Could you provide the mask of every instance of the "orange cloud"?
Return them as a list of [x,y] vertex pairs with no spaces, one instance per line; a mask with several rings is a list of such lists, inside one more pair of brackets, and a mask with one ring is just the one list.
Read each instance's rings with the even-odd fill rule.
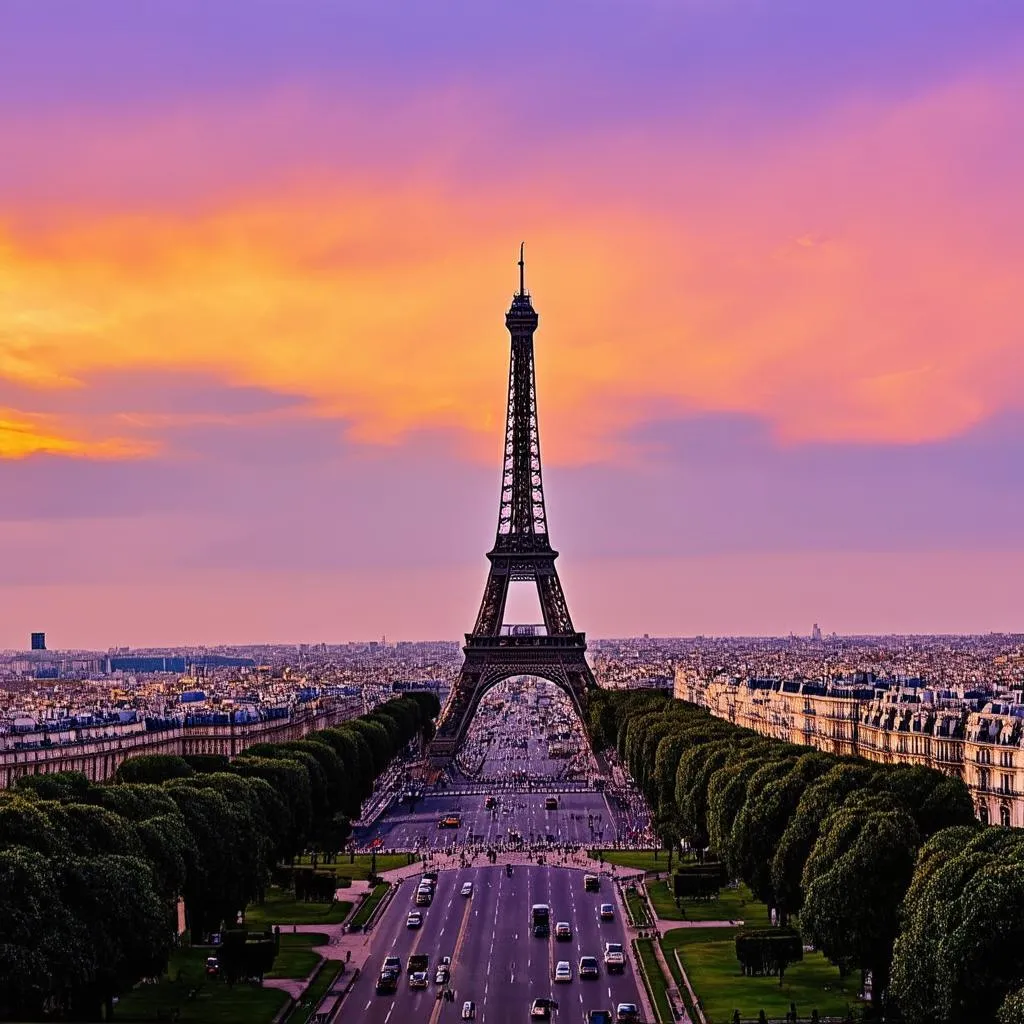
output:
[[[566,462],[627,454],[629,430],[651,417],[684,412],[729,412],[763,417],[783,441],[913,442],[950,436],[1020,401],[1023,237],[1011,227],[1024,213],[1015,180],[997,151],[1015,121],[1011,82],[966,83],[895,107],[876,100],[833,112],[828,120],[742,155],[711,140],[654,136],[563,140],[538,158],[536,169],[513,183],[481,177],[461,188],[437,175],[387,168],[387,178],[324,172],[212,199],[206,207],[149,208],[145,213],[81,207],[45,217],[12,210],[0,235],[0,376],[39,388],[68,387],[108,368],[189,369],[309,397],[314,414],[343,419],[355,440],[388,445],[421,428],[454,429],[477,457],[494,459],[503,425],[507,341],[501,318],[515,282],[515,243],[527,237],[528,276],[542,320],[536,341],[545,457]],[[0,458],[66,444],[70,453],[137,454],[149,442],[70,439],[83,426],[10,415],[11,427],[0,426]]]
[[17,459],[36,454],[55,454],[68,456],[117,459],[141,456],[152,452],[152,446],[135,440],[115,437],[95,438],[84,436],[68,436],[54,418],[26,414],[0,408],[0,459]]

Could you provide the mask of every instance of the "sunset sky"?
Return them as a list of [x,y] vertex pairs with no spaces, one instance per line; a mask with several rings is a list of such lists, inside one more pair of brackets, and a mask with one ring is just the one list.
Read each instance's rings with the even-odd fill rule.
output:
[[538,312],[538,390],[549,521],[573,618],[590,636],[802,633],[979,631],[1024,629],[1024,131],[1024,5],[1005,0],[521,0],[517,3],[313,0],[4,0],[0,24],[0,648],[27,647],[29,630],[47,630],[51,647],[459,637],[474,620],[496,525],[508,352],[503,316],[515,286],[518,243],[526,239],[527,278]]

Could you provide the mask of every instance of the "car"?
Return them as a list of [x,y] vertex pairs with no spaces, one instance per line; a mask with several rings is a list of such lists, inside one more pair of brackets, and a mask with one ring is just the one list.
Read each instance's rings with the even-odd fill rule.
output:
[[408,913],[406,924],[407,928],[419,928],[422,924],[422,913],[415,911]]
[[394,955],[389,955],[384,958],[382,969],[392,969],[400,971],[401,969],[401,962],[399,957]]
[[614,908],[612,904],[608,903],[602,903],[600,906],[599,914],[601,921],[614,920]]
[[535,998],[531,1004],[530,1013],[531,1020],[551,1020],[551,1010],[557,1007],[557,1003],[553,1000],[546,998]]
[[378,994],[390,994],[397,991],[400,974],[399,970],[395,968],[383,967],[378,978],[376,986],[376,990]]
[[438,966],[435,975],[435,984],[442,985],[446,984],[450,977],[450,968],[443,964]]
[[217,976],[220,971],[219,959],[215,956],[206,957],[205,966],[205,973],[209,976]]
[[632,1003],[618,1003],[616,1010],[616,1020],[617,1024],[631,1024],[640,1020],[639,1010],[636,1004]]
[[590,892],[600,890],[600,879],[599,875],[589,874],[584,875],[584,890]]
[[559,961],[556,966],[554,974],[554,982],[572,982],[572,971],[571,964],[567,961]]
[[585,956],[580,958],[578,968],[578,974],[581,979],[591,979],[599,977],[599,966],[597,958],[592,956]]
[[475,1003],[470,1000],[466,1000],[462,1006],[461,1017],[462,1020],[475,1020]]
[[562,921],[557,923],[555,929],[555,938],[559,941],[567,941],[572,939],[572,930],[569,922]]
[[464,897],[471,897],[473,893],[473,882],[467,881],[462,885],[461,890],[461,895]]
[[588,1011],[585,1020],[585,1024],[613,1024],[614,1017],[613,1012],[609,1010],[600,1009]]
[[426,972],[422,971],[418,971],[409,976],[409,987],[421,989],[427,987],[428,983],[428,976]]
[[604,960],[606,968],[609,973],[623,972],[625,964],[624,950],[622,943],[605,942]]

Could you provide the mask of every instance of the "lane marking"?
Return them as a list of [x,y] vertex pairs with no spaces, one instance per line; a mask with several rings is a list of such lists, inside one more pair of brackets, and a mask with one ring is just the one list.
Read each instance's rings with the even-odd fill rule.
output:
[[[450,976],[453,976],[460,961],[461,951],[467,929],[469,918],[469,912],[471,908],[471,901],[466,901],[452,957]],[[436,1000],[429,1020],[430,1024],[437,1024],[445,1000]]]

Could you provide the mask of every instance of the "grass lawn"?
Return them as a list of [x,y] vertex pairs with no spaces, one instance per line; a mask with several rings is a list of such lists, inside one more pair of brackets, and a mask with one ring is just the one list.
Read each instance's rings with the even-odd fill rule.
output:
[[800,1016],[808,1016],[815,1007],[821,1015],[842,1015],[857,1004],[858,976],[852,975],[845,980],[840,979],[838,970],[819,953],[806,954],[803,962],[789,966],[781,988],[776,977],[743,977],[735,956],[734,941],[737,929],[673,929],[663,937],[663,947],[667,960],[672,964],[672,950],[678,949],[689,979],[711,1024],[729,1024],[736,1008],[744,1018],[756,1018],[760,1009],[764,1009],[768,1017],[782,1017],[794,1001]]
[[[617,865],[647,871],[668,871],[668,855],[666,851],[658,851],[655,857],[655,851],[620,851],[591,849],[588,854],[596,860],[601,852],[605,863]],[[679,858],[673,857],[673,865]]]
[[340,973],[344,965],[339,961],[331,960],[326,961],[322,969],[304,994],[301,1000],[296,1003],[292,1010],[286,1018],[287,1024],[308,1024],[321,1002]]
[[667,991],[666,980],[653,950],[653,939],[636,940],[636,948],[646,976],[647,988],[659,1020],[666,1022],[675,1021]]
[[[182,1024],[259,1024],[271,1021],[287,1000],[287,994],[277,989],[257,987],[251,984],[237,984],[232,988],[215,978],[207,979],[205,975],[205,959],[214,951],[210,948],[197,947],[172,950],[168,973],[157,985],[141,985],[122,995],[116,1009],[116,1018],[123,1022],[140,1022],[155,1021],[161,1016],[166,1020],[172,1010],[178,1010]],[[188,998],[190,991],[199,988],[193,999]]]
[[748,928],[770,927],[769,909],[764,904],[754,900],[748,888],[742,884],[737,887],[722,889],[718,899],[709,901],[688,899],[681,901],[683,909],[677,909],[672,891],[667,881],[649,881],[647,885],[648,894],[655,911],[660,918],[667,920],[713,921],[743,920]]
[[267,973],[266,978],[302,979],[307,978],[322,958],[312,951],[313,947],[327,944],[329,937],[320,933],[281,933],[280,949],[271,971]]
[[264,904],[251,904],[246,911],[245,922],[247,927],[253,930],[268,929],[275,924],[334,924],[344,921],[353,903],[344,901],[335,901],[331,903],[309,903],[296,901],[291,892],[274,887],[267,887]]
[[662,942],[662,951],[685,1007],[691,1021],[696,1022],[698,1018],[682,976],[682,972],[672,949],[668,948]]
[[638,927],[646,927],[653,924],[647,902],[637,890],[627,887],[625,891],[625,899],[628,911],[633,924]]
[[361,928],[367,921],[390,887],[387,883],[381,883],[375,887],[371,893],[366,897],[356,912],[350,924],[353,929]]
[[[353,862],[350,863],[349,854],[343,854],[333,863],[325,865],[320,858],[316,870],[325,873],[332,873],[336,876],[346,876],[356,880],[366,880],[371,868],[371,854],[356,854]],[[407,866],[410,862],[410,856],[402,852],[401,854],[377,854],[376,859],[376,870],[378,874],[393,869]],[[309,866],[311,858],[307,856],[295,857],[295,866]]]

